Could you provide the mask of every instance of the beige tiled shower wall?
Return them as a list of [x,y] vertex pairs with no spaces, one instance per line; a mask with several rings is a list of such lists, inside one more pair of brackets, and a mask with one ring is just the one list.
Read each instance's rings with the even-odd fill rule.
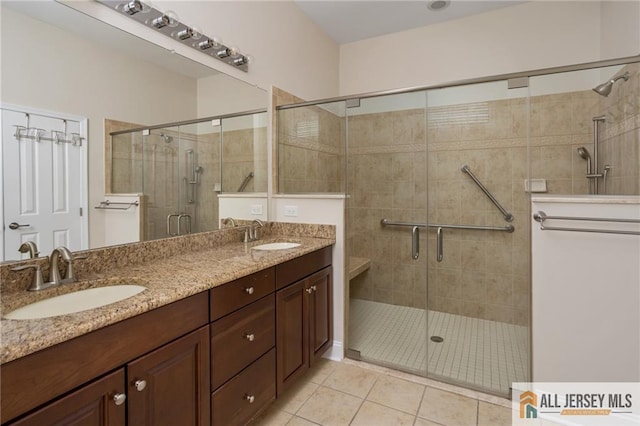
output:
[[398,221],[426,222],[427,204],[425,114],[423,108],[396,112],[354,115],[348,118],[348,189],[349,195],[347,212],[349,256],[368,258],[371,262],[370,269],[350,281],[350,297],[421,308],[426,308],[426,264],[428,256],[426,249],[426,232],[421,234],[420,244],[423,250],[418,260],[414,261],[411,256],[411,232],[409,228],[382,228],[379,221],[383,218]]
[[236,192],[250,173],[255,175],[249,180],[244,192],[267,192],[267,143],[266,139],[267,133],[266,126],[261,128],[227,131],[223,131],[222,174],[222,191],[227,192]]
[[278,143],[278,192],[283,193],[336,193],[345,191],[345,118],[338,115],[319,106],[310,106],[278,111],[277,139]]
[[[531,97],[529,108],[524,98],[430,108],[425,142],[424,111],[414,110],[350,117],[348,162],[350,195],[348,215],[350,256],[371,258],[371,269],[351,281],[351,296],[386,303],[425,308],[427,301],[424,275],[428,273],[428,309],[467,316],[524,325],[528,323],[530,286],[529,194],[524,191],[530,165],[532,178],[545,179],[550,194],[586,194],[587,188],[585,174],[586,164],[577,154],[577,146],[592,148],[591,118],[599,112],[599,96],[590,91]],[[427,222],[433,223],[502,226],[509,225],[496,208],[460,168],[466,164],[514,217],[515,232],[455,230],[444,229],[444,258],[438,263],[435,257],[435,231],[422,232],[420,260],[412,261],[410,230],[406,228],[381,228],[379,222],[384,216],[397,221]],[[480,118],[459,119],[466,111],[483,111]],[[530,163],[527,159],[527,128],[528,118],[530,122]],[[428,169],[428,190],[424,174]],[[441,117],[457,117],[455,122]]]
[[[606,194],[615,195],[640,195],[640,63],[626,65],[616,76],[628,71],[630,75],[629,81],[620,80],[614,84],[611,94],[601,100],[601,110],[605,117],[605,121],[601,127],[600,136],[600,171],[606,164],[611,166],[606,190]],[[600,193],[605,193],[603,188]]]

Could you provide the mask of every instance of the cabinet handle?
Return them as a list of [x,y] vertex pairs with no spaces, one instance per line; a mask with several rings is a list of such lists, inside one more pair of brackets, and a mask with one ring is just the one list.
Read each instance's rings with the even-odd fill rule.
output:
[[255,338],[255,336],[252,332],[251,334],[247,333],[243,336],[250,342],[253,342]]
[[311,289],[313,288],[308,288],[304,290],[309,294],[311,294],[313,290]]
[[253,403],[255,400],[255,396],[247,394],[245,394],[244,399],[250,403]]
[[115,404],[115,405],[119,406],[123,404],[126,400],[126,394],[122,393],[118,393],[113,396],[113,400]]
[[139,379],[134,382],[134,385],[137,391],[143,391],[146,387],[147,383],[145,380]]
[[244,289],[247,294],[252,295],[254,293],[254,289],[253,287],[249,287]]
[[312,285],[311,288],[314,292],[318,290],[317,289],[316,285]]

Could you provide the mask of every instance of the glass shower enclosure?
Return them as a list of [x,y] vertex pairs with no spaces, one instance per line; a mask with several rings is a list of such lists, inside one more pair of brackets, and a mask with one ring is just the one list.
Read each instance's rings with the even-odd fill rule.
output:
[[110,192],[118,194],[142,194],[143,228],[143,240],[149,240],[218,229],[218,194],[223,192],[266,191],[266,112],[260,111],[221,117],[214,117],[167,125],[141,127],[111,133],[110,156]]
[[[345,218],[346,240],[346,356],[505,397],[509,395],[512,382],[530,382],[531,242],[531,196],[536,194],[579,195],[640,195],[640,84],[640,63],[625,63],[518,75],[509,80],[503,79],[386,94],[370,94],[357,98],[278,106],[278,190],[282,193],[326,193],[344,190],[347,196]],[[317,170],[329,170],[330,165],[345,173],[318,179]]]

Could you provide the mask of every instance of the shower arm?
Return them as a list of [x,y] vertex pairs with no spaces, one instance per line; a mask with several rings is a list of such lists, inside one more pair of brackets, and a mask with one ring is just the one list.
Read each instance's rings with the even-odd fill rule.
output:
[[506,221],[509,222],[513,221],[513,215],[506,210],[497,200],[490,192],[479,180],[471,171],[467,165],[462,165],[461,171],[469,175],[470,177],[475,183],[489,199],[500,211]]

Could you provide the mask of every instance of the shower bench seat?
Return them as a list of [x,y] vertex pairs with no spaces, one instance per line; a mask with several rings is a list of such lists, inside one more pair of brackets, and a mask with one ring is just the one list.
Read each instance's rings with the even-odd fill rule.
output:
[[350,280],[361,274],[370,268],[370,263],[371,265],[370,259],[366,258],[354,257],[349,257],[349,280]]

